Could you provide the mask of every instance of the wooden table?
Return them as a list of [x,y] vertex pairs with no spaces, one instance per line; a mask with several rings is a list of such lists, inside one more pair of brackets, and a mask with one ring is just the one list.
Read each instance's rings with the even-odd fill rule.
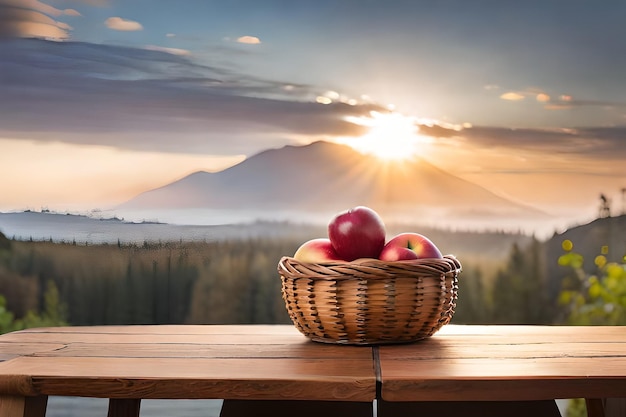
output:
[[[381,405],[387,412],[402,415],[408,410],[414,410],[416,402],[420,402],[420,410],[426,415],[435,407],[449,409],[449,415],[484,416],[488,408],[493,415],[513,415],[504,411],[503,406],[511,407],[522,415],[553,415],[554,405],[543,400],[577,398],[586,398],[589,416],[604,416],[605,398],[626,397],[626,327],[522,326],[454,326],[448,325],[430,339],[415,344],[378,347],[377,358],[380,369]],[[607,405],[606,415],[626,416],[625,402],[612,400]],[[512,407],[503,401],[517,401]]]
[[411,344],[375,346],[341,346],[311,342],[289,325],[181,326],[121,326],[75,327],[31,329],[0,336],[0,417],[44,416],[48,396],[76,396],[109,398],[109,416],[138,416],[141,399],[225,399],[221,415],[254,415],[295,416],[332,415],[373,416],[373,402],[378,406],[378,415],[408,415],[435,409],[438,415],[475,410],[478,415],[516,415],[505,410],[529,410],[535,415],[555,415],[554,398],[589,398],[590,415],[604,415],[603,397],[626,397],[626,327],[447,326],[430,339]]

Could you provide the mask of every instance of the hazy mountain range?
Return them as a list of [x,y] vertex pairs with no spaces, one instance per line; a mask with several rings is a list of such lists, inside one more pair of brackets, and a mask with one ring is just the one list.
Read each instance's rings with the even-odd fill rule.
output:
[[446,172],[418,157],[404,161],[384,162],[373,156],[364,155],[345,145],[321,141],[303,146],[291,146],[263,151],[234,166],[216,173],[196,172],[165,186],[142,193],[119,207],[121,209],[235,209],[313,211],[339,211],[358,205],[367,205],[387,217],[395,215],[417,218],[438,213],[442,216],[458,215],[467,216],[539,216],[544,215],[535,209],[523,206],[501,197],[482,187]]

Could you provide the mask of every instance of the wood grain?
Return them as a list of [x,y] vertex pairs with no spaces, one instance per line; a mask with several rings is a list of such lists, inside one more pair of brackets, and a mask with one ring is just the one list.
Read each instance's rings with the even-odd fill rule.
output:
[[118,398],[230,398],[335,400],[354,401],[372,401],[375,396],[375,378],[370,361],[349,359],[333,360],[324,359],[272,358],[260,360],[253,358],[201,358],[197,359],[181,358],[99,358],[85,357],[60,359],[56,357],[27,357],[13,360],[0,370],[0,376],[21,373],[30,374],[35,391],[42,394]]
[[451,326],[428,340],[411,345],[383,346],[379,348],[382,388],[382,398],[388,401],[460,400],[531,400],[565,398],[623,396],[626,391],[626,327],[569,327],[547,326]]
[[[371,402],[375,397],[376,380],[373,367],[371,349],[347,346],[324,345],[312,342],[291,326],[100,326],[32,329],[0,336],[0,353],[15,352],[19,344],[21,354],[0,364],[0,392],[28,395],[40,394],[97,397],[120,399],[165,398],[277,399],[357,401]],[[17,390],[14,378],[22,378],[21,388]]]
[[[290,325],[176,326],[108,326],[29,329],[0,336],[0,386],[1,416],[40,416],[43,400],[49,395],[112,398],[110,413],[128,415],[138,412],[140,399],[193,399],[216,398],[229,400],[229,404],[249,405],[254,403],[237,401],[262,401],[264,407],[274,401],[315,401],[371,404],[377,395],[377,383],[382,400],[389,402],[426,401],[523,401],[581,397],[601,399],[624,396],[626,392],[626,327],[496,326],[446,326],[431,338],[416,343],[373,347],[313,343]],[[605,409],[621,407],[620,403],[602,400]]]

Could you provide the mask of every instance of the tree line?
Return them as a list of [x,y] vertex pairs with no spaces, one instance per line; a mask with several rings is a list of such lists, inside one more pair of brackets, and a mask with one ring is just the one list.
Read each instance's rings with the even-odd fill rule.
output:
[[[5,297],[0,303],[0,311],[22,326],[38,322],[35,318],[47,318],[49,322],[79,325],[120,324],[207,324],[290,323],[281,295],[277,264],[282,255],[294,253],[301,242],[285,238],[254,238],[209,242],[172,242],[137,245],[78,245],[71,243],[20,241],[10,240],[0,234],[0,293]],[[551,278],[546,275],[545,263],[559,260],[546,259],[542,242],[533,238],[528,245],[513,244],[508,259],[495,269],[469,259],[462,259],[463,270],[460,276],[459,297],[453,322],[467,324],[504,323],[515,324],[542,324],[566,322],[572,315],[571,304],[563,302],[565,295],[553,296],[546,290]],[[564,288],[564,291],[581,291],[586,287],[582,284],[575,288]],[[562,264],[563,269],[575,271],[572,265]]]
[[65,306],[67,322],[76,325],[117,324],[221,323],[287,323],[288,318],[280,292],[280,280],[276,270],[277,262],[284,253],[294,253],[298,243],[280,239],[250,239],[202,243],[168,243],[136,245],[78,245],[67,243],[13,241],[5,238],[5,243],[0,250],[0,294],[4,295],[6,307],[17,318],[25,317],[29,312],[44,311],[46,290],[50,284],[57,288],[60,302]]

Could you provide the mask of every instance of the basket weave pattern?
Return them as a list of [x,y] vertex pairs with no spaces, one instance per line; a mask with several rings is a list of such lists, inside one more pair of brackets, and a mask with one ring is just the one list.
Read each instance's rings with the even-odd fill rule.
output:
[[431,336],[451,320],[455,310],[458,290],[458,275],[461,270],[461,264],[454,256],[447,255],[442,259],[423,259],[411,261],[387,262],[371,259],[365,259],[352,262],[332,262],[320,264],[302,263],[291,257],[283,257],[277,266],[282,282],[282,294],[289,316],[300,332],[315,341],[342,344],[378,344],[412,342]]

